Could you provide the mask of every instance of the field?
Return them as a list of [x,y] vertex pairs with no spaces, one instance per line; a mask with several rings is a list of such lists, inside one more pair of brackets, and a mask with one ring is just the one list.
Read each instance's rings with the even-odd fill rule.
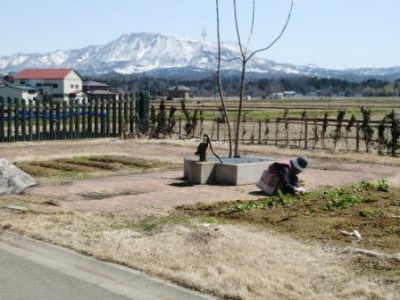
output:
[[[333,99],[323,98],[319,99],[293,98],[294,99],[244,101],[239,138],[242,143],[253,144],[263,144],[290,148],[341,151],[371,152],[394,156],[398,149],[394,149],[392,141],[399,139],[399,98],[343,98]],[[179,137],[195,136],[199,137],[208,132],[212,140],[226,141],[228,138],[227,123],[219,122],[223,119],[219,108],[220,104],[217,100],[203,99],[187,99],[185,105],[191,118],[186,118],[180,109],[180,100],[166,101],[166,112],[173,106],[178,109],[174,116],[179,118],[174,129],[174,134],[179,133]],[[237,110],[237,100],[231,98],[226,101],[231,128],[236,128]],[[188,124],[195,124],[195,127],[190,134],[186,129]],[[158,107],[159,101],[153,101],[151,106]]]
[[[349,118],[353,113],[359,120],[363,118],[359,108],[363,107],[367,107],[371,109],[371,114],[374,120],[381,120],[382,117],[394,110],[398,112],[400,108],[400,98],[396,97],[392,98],[317,98],[293,98],[278,100],[270,100],[254,99],[250,101],[246,100],[243,104],[243,111],[247,116],[249,120],[256,120],[270,118],[272,119],[282,117],[285,109],[289,110],[289,117],[300,117],[305,110],[309,118],[317,117],[322,118],[326,112],[332,119],[337,116],[338,110],[343,109],[346,111],[346,117]],[[220,104],[219,99],[198,98],[186,99],[186,107],[192,111],[198,108],[204,111],[206,119],[212,119],[217,111]],[[226,106],[231,117],[235,119],[237,110],[238,100],[234,98],[227,98]],[[178,110],[178,117],[180,114],[180,99],[176,99],[171,101],[164,101],[168,111],[170,106],[175,106]],[[159,101],[152,101],[151,104],[158,108],[160,103]]]
[[[241,201],[180,207],[168,211],[155,208],[140,208],[127,211],[74,211],[63,208],[62,200],[28,194],[0,196],[0,230],[15,231],[39,239],[66,247],[105,260],[119,263],[225,299],[396,299],[400,291],[400,262],[398,242],[400,235],[400,192],[397,178],[380,179],[374,182],[334,188],[321,188],[303,196],[276,196],[248,202]],[[191,156],[197,144],[189,141],[100,139],[96,140],[0,144],[0,155],[33,175],[40,185],[57,185],[87,178],[107,177],[116,175],[182,169],[182,157]],[[378,169],[389,165],[399,167],[399,159],[369,155],[315,152],[305,152],[312,161],[315,168],[336,169],[347,163],[375,163]],[[294,150],[262,146],[242,146],[245,154],[283,156],[295,155]],[[23,214],[3,208],[9,204],[20,205],[29,209]],[[216,144],[215,149],[220,153],[227,150],[225,144]],[[359,239],[354,230],[361,234]]]

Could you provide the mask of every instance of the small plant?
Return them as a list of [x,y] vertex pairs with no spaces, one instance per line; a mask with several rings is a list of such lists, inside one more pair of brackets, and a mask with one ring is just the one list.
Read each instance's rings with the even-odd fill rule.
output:
[[343,135],[342,130],[343,122],[345,114],[346,111],[344,109],[340,109],[338,112],[335,130],[329,135],[333,138],[334,148],[335,150],[336,148],[337,142],[341,139]]
[[263,209],[275,206],[287,206],[293,203],[294,197],[290,194],[284,194],[281,190],[277,190],[277,195],[256,200],[251,200],[247,202],[243,203],[239,203],[229,207],[219,212],[219,214],[227,214],[237,212],[245,213],[250,210],[257,209]]
[[348,208],[354,205],[361,203],[362,201],[359,197],[351,195],[343,195],[345,196],[330,199],[326,205],[325,203],[324,209],[330,211],[336,208],[340,208],[343,209]]
[[336,189],[329,191],[323,191],[323,195],[322,195],[327,201],[328,202],[324,205],[324,209],[330,211],[335,209],[336,208],[347,208],[357,203],[357,197],[350,195],[346,195],[344,189],[342,188],[336,188]]
[[182,111],[184,114],[186,119],[186,123],[184,127],[184,129],[188,138],[192,138],[194,135],[196,128],[197,127],[199,118],[198,115],[202,115],[202,113],[199,109],[195,109],[193,115],[191,112],[186,106],[185,99],[181,99],[181,107]]
[[361,210],[359,213],[360,216],[368,218],[375,218],[380,217],[384,215],[384,212],[382,210],[378,209],[375,209],[368,208]]
[[292,197],[290,197],[290,195],[285,194],[280,190],[278,188],[277,193],[277,203],[282,205],[285,206],[290,205],[292,202]]
[[356,121],[356,118],[354,114],[353,114],[350,119],[346,127],[346,148],[347,152],[349,148],[348,145],[348,137],[352,129],[353,128]]
[[376,189],[377,191],[388,192],[389,190],[389,185],[387,181],[383,179],[379,179],[376,185]]
[[242,143],[244,143],[246,133],[247,133],[246,125],[247,117],[247,113],[244,113],[243,117],[242,115],[242,125],[243,123],[242,130]]
[[363,133],[363,138],[365,142],[366,148],[366,152],[369,152],[370,146],[372,141],[373,133],[374,135],[374,130],[371,125],[370,123],[371,117],[371,113],[370,108],[365,107],[361,107],[361,112],[363,115],[363,121],[361,125],[361,130]]
[[355,205],[363,203],[369,203],[378,201],[378,197],[374,195],[369,195],[364,197],[355,195],[352,194],[359,192],[375,190],[376,191],[388,190],[388,183],[384,180],[380,180],[377,185],[367,182],[363,181],[353,187],[350,187],[347,191],[342,188],[337,188],[333,190],[327,191],[323,191],[322,196],[328,201],[324,206],[324,210],[331,211],[338,208],[343,209],[348,208]]
[[289,121],[287,119],[289,111],[289,109],[285,108],[284,110],[283,117],[285,129],[285,142],[287,146],[289,143],[290,138],[289,137],[289,131],[290,133],[289,126]]
[[356,192],[363,191],[369,191],[374,190],[378,191],[387,192],[389,191],[389,186],[388,182],[384,179],[379,179],[376,184],[375,184],[368,182],[362,181],[353,188],[352,191]]
[[[301,142],[303,139],[303,129],[305,132],[305,128],[302,126],[301,125],[301,130],[299,136],[299,149],[301,146]],[[307,118],[307,114],[306,110],[304,110],[301,115],[301,118],[302,124],[305,124],[305,119]]]
[[237,212],[241,212],[244,213],[250,210],[255,209],[263,209],[267,207],[271,207],[272,206],[274,202],[273,198],[267,198],[256,200],[251,200],[247,202],[237,204],[225,211],[225,213]]
[[[385,116],[378,127],[378,134],[379,148],[378,150],[380,154],[383,154],[383,150],[385,147],[392,156],[396,156],[396,152],[400,147],[399,141],[400,137],[400,119],[398,115],[397,116],[393,109],[392,112]],[[390,134],[385,132],[390,128]]]
[[354,187],[353,191],[357,192],[358,191],[367,191],[375,189],[375,188],[374,184],[373,184],[369,182],[362,181]]
[[281,122],[281,117],[277,117],[279,118],[276,118],[275,123],[275,146],[277,146],[279,137],[279,133],[280,131],[279,126]]
[[130,226],[131,228],[140,232],[146,234],[150,235],[155,233],[161,229],[164,226],[168,224],[186,224],[189,222],[188,218],[184,216],[174,215],[169,215],[171,216],[166,216],[160,217],[150,216],[146,217],[140,221],[131,223]]
[[328,125],[328,113],[326,112],[325,111],[324,115],[322,127],[321,134],[321,140],[322,148],[325,149],[325,136],[327,131]]
[[269,121],[271,120],[267,119],[265,121],[265,129],[264,133],[265,139],[265,143],[268,144],[268,140],[269,128]]
[[389,233],[394,233],[399,234],[400,232],[400,226],[392,226],[390,227],[389,227],[385,230]]
[[315,116],[313,123],[313,127],[312,131],[314,136],[313,138],[314,142],[313,149],[317,148],[316,147],[317,142],[319,141],[318,130],[318,125],[317,121],[318,121],[316,117]]

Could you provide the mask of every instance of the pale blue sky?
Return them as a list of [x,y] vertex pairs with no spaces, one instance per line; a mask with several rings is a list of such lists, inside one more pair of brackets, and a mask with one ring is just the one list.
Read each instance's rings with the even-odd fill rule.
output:
[[[202,41],[203,27],[207,33],[206,40],[212,42],[216,40],[216,23],[215,0],[114,0],[110,1],[92,0],[30,0],[18,1],[0,0],[1,14],[1,37],[0,56],[18,53],[45,53],[59,49],[65,50],[82,48],[89,45],[104,45],[126,33],[142,32],[163,33]],[[400,48],[400,0],[294,0],[294,6],[290,22],[282,38],[269,50],[259,55],[279,63],[289,63],[297,65],[315,64],[324,68],[338,69],[368,67],[383,67],[400,66],[399,56]],[[287,0],[257,0],[255,26],[250,48],[254,50],[265,47],[277,36],[285,22],[291,1]],[[233,18],[232,0],[220,0],[221,28],[221,39],[236,41],[236,34]],[[252,0],[237,0],[242,34],[242,41],[247,39],[250,22],[250,11]]]

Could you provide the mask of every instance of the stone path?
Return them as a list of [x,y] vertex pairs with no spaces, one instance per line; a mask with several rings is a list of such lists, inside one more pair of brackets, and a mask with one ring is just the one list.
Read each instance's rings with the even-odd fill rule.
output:
[[[167,209],[186,204],[194,204],[200,202],[210,202],[248,200],[265,197],[254,184],[238,186],[204,185],[191,185],[181,180],[184,171],[174,171],[170,172],[141,174],[75,181],[68,185],[48,186],[37,186],[29,188],[25,192],[41,195],[51,195],[60,200],[63,207],[78,210],[121,210],[130,209],[141,206],[147,206]],[[311,168],[299,176],[307,182],[306,186],[308,190],[353,184],[363,181],[400,176],[400,167],[379,166],[371,164],[354,164],[336,163],[324,169],[323,163],[320,169]]]

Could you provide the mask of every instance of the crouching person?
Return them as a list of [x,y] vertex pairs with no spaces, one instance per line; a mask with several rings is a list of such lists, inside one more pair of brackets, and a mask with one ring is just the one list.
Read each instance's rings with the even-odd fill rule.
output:
[[307,191],[302,187],[300,186],[299,181],[298,174],[305,171],[308,165],[308,161],[307,157],[303,156],[298,156],[287,160],[276,162],[270,165],[267,170],[264,170],[260,179],[255,185],[262,190],[268,195],[274,195],[279,188],[283,193],[298,194],[303,194]]

